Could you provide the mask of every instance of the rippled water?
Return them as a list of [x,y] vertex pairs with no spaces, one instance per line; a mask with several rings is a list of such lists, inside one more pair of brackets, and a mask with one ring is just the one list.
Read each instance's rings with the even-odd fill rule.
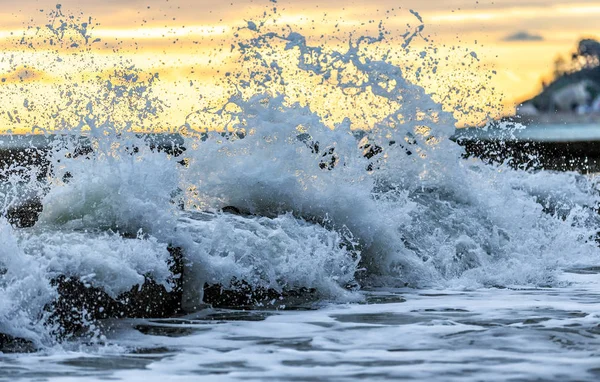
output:
[[569,287],[540,289],[486,289],[471,291],[388,289],[364,291],[365,304],[329,305],[316,309],[264,310],[228,310],[210,309],[188,316],[162,320],[127,320],[103,323],[111,328],[106,341],[112,345],[83,346],[79,349],[56,350],[34,355],[6,355],[0,358],[1,380],[37,379],[48,380],[75,380],[84,377],[88,380],[196,380],[200,377],[218,380],[307,380],[406,379],[457,381],[507,381],[596,381],[600,375],[600,287],[598,268],[565,272],[561,277],[571,282]]

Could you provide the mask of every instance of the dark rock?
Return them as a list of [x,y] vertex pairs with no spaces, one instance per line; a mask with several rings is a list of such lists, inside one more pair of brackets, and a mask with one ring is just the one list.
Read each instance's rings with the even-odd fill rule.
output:
[[319,162],[319,168],[325,170],[330,170],[334,169],[339,162],[339,158],[335,151],[334,147],[325,148],[324,150],[321,150],[320,144],[318,141],[314,141],[310,135],[306,133],[302,133],[296,137],[299,141],[303,143],[310,149],[313,154],[321,154],[321,158],[322,158]]
[[233,206],[226,206],[221,209],[221,210],[224,214],[225,213],[233,215],[242,216],[244,217],[253,216],[253,215],[250,211]]
[[143,139],[150,149],[160,152],[164,152],[169,155],[177,157],[183,154],[186,150],[184,143],[184,138],[179,134],[149,134],[138,134],[137,137]]
[[182,248],[178,247],[168,246],[168,250],[171,256],[170,265],[171,276],[170,281],[172,288],[169,292],[163,286],[158,284],[153,280],[147,277],[145,283],[139,288],[134,287],[128,292],[118,297],[119,301],[127,306],[125,313],[126,317],[137,317],[146,318],[155,317],[159,318],[170,317],[181,312],[181,306],[183,290],[182,283],[183,283],[184,261]]
[[[35,148],[16,148],[2,149],[0,146],[0,169],[8,169],[2,174],[0,174],[0,181],[6,180],[7,177],[13,175],[18,175],[26,179],[29,179],[28,169],[37,168],[37,179],[41,180],[48,174],[49,164],[47,157],[47,151]],[[18,163],[18,167],[10,167]]]
[[339,158],[337,154],[336,155],[335,150],[332,146],[330,148],[324,151],[322,155],[322,158],[319,164],[319,168],[325,170],[333,170],[339,162]]
[[52,281],[56,288],[59,297],[45,308],[52,314],[47,322],[53,326],[53,334],[60,338],[87,334],[90,324],[94,324],[96,320],[110,318],[119,316],[119,303],[111,298],[107,293],[98,288],[92,287],[86,285],[78,279],[60,276]]
[[361,147],[363,150],[363,156],[368,159],[370,159],[384,151],[383,150],[382,147],[377,145],[372,145],[368,143]]
[[[169,247],[172,258],[171,271],[173,275],[171,281],[174,286],[172,290],[168,291],[148,276],[142,285],[135,286],[127,292],[113,298],[100,288],[89,285],[74,277],[60,276],[52,281],[58,291],[58,297],[45,308],[50,314],[47,323],[55,337],[60,340],[93,335],[92,327],[109,330],[101,320],[120,318],[167,318],[174,317],[187,313],[182,309],[184,260],[181,248]],[[244,280],[234,280],[228,288],[218,284],[204,286],[204,303],[209,304],[216,308],[248,309],[259,308],[282,308],[305,309],[319,298],[316,289],[302,288],[280,292],[272,289],[253,287]],[[19,347],[12,346],[17,352]],[[21,343],[23,349],[27,343]]]
[[[361,149],[363,157],[367,159],[372,160],[366,168],[369,172],[380,168],[380,164],[385,150],[382,146],[376,144],[369,141],[369,135],[363,135],[359,142],[359,149]],[[403,144],[401,144],[394,140],[388,140],[388,147],[396,146],[400,147],[408,157],[412,155],[412,151]],[[414,141],[407,141],[405,145],[413,145],[417,143]]]
[[39,216],[43,209],[43,207],[39,199],[34,199],[21,203],[9,208],[6,213],[6,217],[10,224],[16,227],[21,228],[30,227],[34,226],[39,217]]
[[56,286],[59,297],[45,308],[51,313],[47,323],[54,328],[53,333],[60,339],[76,336],[83,336],[88,334],[90,326],[100,320],[111,318],[165,318],[174,316],[181,313],[183,258],[181,248],[169,247],[172,258],[171,268],[173,289],[169,291],[162,285],[147,277],[142,285],[135,286],[129,291],[120,295],[115,299],[99,288],[87,285],[77,278],[60,276],[53,280],[52,284]]
[[4,333],[0,333],[0,353],[29,353],[37,351],[37,348],[32,341],[22,338],[15,337]]
[[567,142],[555,141],[540,141],[536,142],[523,140],[488,140],[466,137],[457,139],[457,141],[465,150],[465,157],[477,157],[491,163],[507,163],[514,168],[539,170],[540,169],[562,171],[577,171],[581,173],[594,173],[600,171],[600,141]]
[[273,289],[261,288],[254,288],[244,281],[236,281],[233,282],[231,287],[226,289],[222,285],[216,284],[206,284],[204,288],[204,302],[211,305],[215,308],[230,308],[239,309],[243,308],[248,309],[259,307],[277,307],[282,305],[291,304],[297,306],[316,301],[316,289],[302,288],[279,292]]

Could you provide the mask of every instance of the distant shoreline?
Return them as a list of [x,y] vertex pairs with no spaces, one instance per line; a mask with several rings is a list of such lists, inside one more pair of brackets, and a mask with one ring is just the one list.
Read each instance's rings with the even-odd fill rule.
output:
[[527,126],[528,125],[568,125],[595,124],[600,124],[600,113],[590,113],[582,114],[563,112],[558,112],[554,113],[542,113],[534,115],[519,115],[503,119],[513,122],[517,122]]

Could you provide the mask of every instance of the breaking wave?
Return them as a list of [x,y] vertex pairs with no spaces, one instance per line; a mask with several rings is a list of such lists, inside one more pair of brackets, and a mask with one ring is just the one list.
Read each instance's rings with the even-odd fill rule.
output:
[[[60,296],[60,277],[75,280],[116,300],[150,280],[168,294],[181,288],[181,310],[190,311],[203,306],[206,286],[217,285],[222,291],[249,290],[267,296],[261,305],[297,290],[315,300],[358,301],[361,286],[390,286],[462,288],[557,285],[556,272],[566,267],[598,263],[598,192],[595,180],[574,173],[528,172],[462,158],[462,149],[449,138],[454,132],[454,118],[421,87],[408,80],[403,69],[380,52],[390,42],[382,27],[376,36],[349,39],[347,50],[309,43],[298,31],[277,32],[253,21],[240,30],[250,36],[239,43],[239,71],[227,75],[223,82],[233,90],[223,103],[199,108],[182,121],[182,140],[159,148],[132,132],[133,121],[145,114],[149,119],[159,98],[152,91],[152,81],[145,82],[126,73],[119,77],[121,89],[115,91],[115,78],[95,99],[88,93],[84,98],[88,103],[73,126],[62,126],[65,138],[50,142],[40,152],[49,170],[38,164],[23,168],[16,162],[9,163],[2,172],[4,216],[13,208],[37,199],[43,208],[33,227],[19,228],[0,218],[0,333],[33,341],[38,346],[53,344],[62,321],[53,319],[52,304]],[[107,96],[114,102],[133,95],[137,98],[128,113],[106,114]],[[174,271],[174,247],[182,251],[181,271]],[[296,78],[306,78],[312,90],[303,95]],[[421,29],[404,36],[405,50]],[[73,89],[73,105],[78,104],[81,89]],[[219,130],[196,128],[217,123]],[[80,148],[83,133],[90,150]],[[324,101],[312,104],[317,93]]]

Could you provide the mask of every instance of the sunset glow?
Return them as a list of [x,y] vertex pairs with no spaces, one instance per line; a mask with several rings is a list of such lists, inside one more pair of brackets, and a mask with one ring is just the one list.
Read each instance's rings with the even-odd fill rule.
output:
[[[3,27],[0,32],[2,82],[0,89],[4,111],[0,117],[5,131],[29,131],[33,125],[44,125],[43,112],[61,97],[60,84],[76,81],[91,88],[90,78],[104,78],[125,63],[145,72],[159,73],[160,79],[155,88],[167,102],[168,113],[164,113],[149,127],[174,129],[183,124],[184,117],[201,103],[224,96],[222,82],[226,74],[236,68],[234,47],[248,29],[248,20],[272,26],[274,17],[263,18],[265,11],[277,6],[276,28],[294,29],[323,46],[345,46],[349,38],[360,34],[375,35],[380,20],[389,34],[389,48],[396,52],[390,61],[414,68],[407,73],[418,69],[419,53],[423,47],[435,48],[435,60],[444,63],[436,76],[417,79],[431,94],[455,86],[468,77],[471,86],[480,88],[475,98],[467,97],[492,118],[512,111],[515,104],[540,89],[542,80],[550,75],[554,59],[559,55],[568,56],[579,37],[599,34],[593,16],[600,15],[600,2],[530,1],[526,5],[513,1],[404,1],[395,5],[385,0],[345,4],[341,2],[309,3],[290,1],[276,3],[243,1],[216,5],[211,2],[182,0],[140,2],[131,0],[105,3],[102,7],[92,1],[66,2],[60,6],[60,11],[87,26],[88,37],[68,29],[59,41],[49,35],[46,25],[52,25],[56,3],[27,1],[5,7],[0,15]],[[412,53],[403,53],[401,34],[417,27],[421,23],[409,9],[419,12],[425,26],[421,36],[411,43]],[[461,125],[476,124],[486,117],[481,112],[477,115],[455,114]],[[448,109],[452,110],[460,100],[446,100]],[[518,32],[531,39],[510,38]],[[25,102],[28,106],[27,111],[19,110]],[[330,116],[333,124],[341,118]]]

